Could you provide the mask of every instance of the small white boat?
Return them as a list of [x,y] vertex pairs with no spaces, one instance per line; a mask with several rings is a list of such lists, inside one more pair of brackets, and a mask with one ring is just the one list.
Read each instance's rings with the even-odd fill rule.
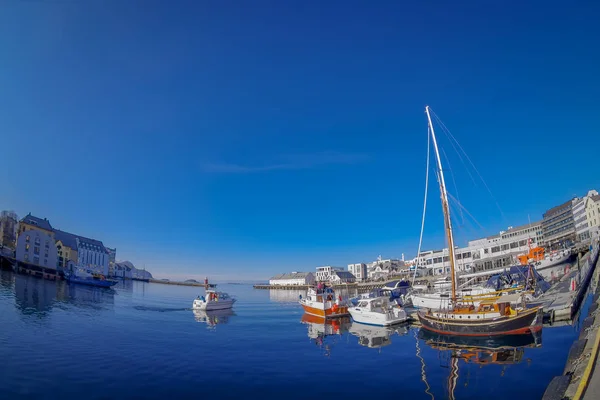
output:
[[350,307],[348,310],[351,315],[353,320],[359,323],[380,326],[388,326],[404,322],[407,320],[407,315],[404,309],[396,304],[390,304],[388,297],[385,297],[381,297],[360,299],[356,307]]
[[232,298],[228,294],[223,292],[219,292],[214,289],[215,285],[212,285],[212,288],[207,288],[204,296],[198,296],[193,302],[192,308],[195,310],[210,311],[231,309],[236,301],[236,299]]

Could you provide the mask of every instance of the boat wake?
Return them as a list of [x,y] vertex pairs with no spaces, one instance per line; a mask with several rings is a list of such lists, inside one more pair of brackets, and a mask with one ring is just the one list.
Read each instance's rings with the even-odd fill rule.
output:
[[138,306],[134,306],[133,308],[140,311],[145,311],[164,312],[168,312],[185,311],[189,311],[192,309],[190,308],[172,308],[158,307]]

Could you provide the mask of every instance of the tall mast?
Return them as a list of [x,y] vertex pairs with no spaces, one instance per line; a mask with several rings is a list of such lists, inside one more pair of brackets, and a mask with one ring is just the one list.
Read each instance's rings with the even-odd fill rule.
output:
[[448,248],[451,271],[452,293],[452,300],[454,304],[456,301],[455,263],[454,244],[454,240],[452,230],[449,208],[449,205],[444,176],[436,138],[429,111],[429,106],[426,106],[426,113],[436,156],[439,174],[439,181],[441,196],[442,207],[444,216],[445,229],[448,243]]

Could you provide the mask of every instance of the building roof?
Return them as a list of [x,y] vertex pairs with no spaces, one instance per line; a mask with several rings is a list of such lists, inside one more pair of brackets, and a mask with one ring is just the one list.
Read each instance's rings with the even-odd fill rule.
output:
[[511,228],[504,232],[503,234],[511,233],[513,232],[522,230],[535,227],[541,227],[542,221],[538,221],[538,222],[529,223],[527,224]]
[[46,218],[42,219],[31,215],[31,213],[28,214],[19,221],[30,225],[37,226],[41,228],[49,231],[53,231],[53,229],[50,223]]
[[79,246],[90,250],[102,252],[108,254],[107,250],[101,241],[80,236],[76,236],[79,241]]
[[276,275],[271,278],[271,280],[275,280],[294,279],[302,279],[306,278],[309,274],[313,274],[309,272],[292,272],[290,273],[284,273]]
[[55,229],[54,231],[55,233],[55,237],[56,241],[60,240],[63,244],[64,245],[72,249],[77,249],[77,236],[70,233]]
[[574,198],[565,202],[546,211],[543,215],[544,219],[555,214],[561,210],[565,207],[573,208],[572,207]]
[[590,196],[591,199],[595,202],[600,202],[600,195],[594,195]]
[[335,271],[334,274],[338,276],[340,278],[355,278],[354,274],[348,271]]

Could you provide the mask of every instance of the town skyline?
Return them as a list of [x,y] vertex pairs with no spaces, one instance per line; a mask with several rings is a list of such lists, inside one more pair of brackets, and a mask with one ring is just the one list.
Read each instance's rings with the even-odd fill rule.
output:
[[[420,228],[427,148],[426,104],[440,117],[485,179],[486,185],[453,150],[452,141],[441,131],[437,135],[447,163],[449,190],[480,223],[457,227],[457,243],[539,218],[546,209],[600,186],[595,150],[600,131],[595,117],[600,89],[595,25],[580,22],[583,15],[595,15],[595,3],[572,7],[549,7],[546,2],[520,4],[518,10],[501,3],[392,3],[375,6],[329,2],[315,9],[282,2],[259,6],[193,3],[178,8],[161,2],[142,8],[135,2],[7,2],[0,16],[0,51],[11,55],[1,63],[0,128],[2,134],[1,207],[49,219],[63,230],[97,238],[118,249],[122,257],[161,276],[171,275],[259,278],[318,265],[337,265],[416,252]],[[424,248],[444,248],[443,226],[432,174]]]

